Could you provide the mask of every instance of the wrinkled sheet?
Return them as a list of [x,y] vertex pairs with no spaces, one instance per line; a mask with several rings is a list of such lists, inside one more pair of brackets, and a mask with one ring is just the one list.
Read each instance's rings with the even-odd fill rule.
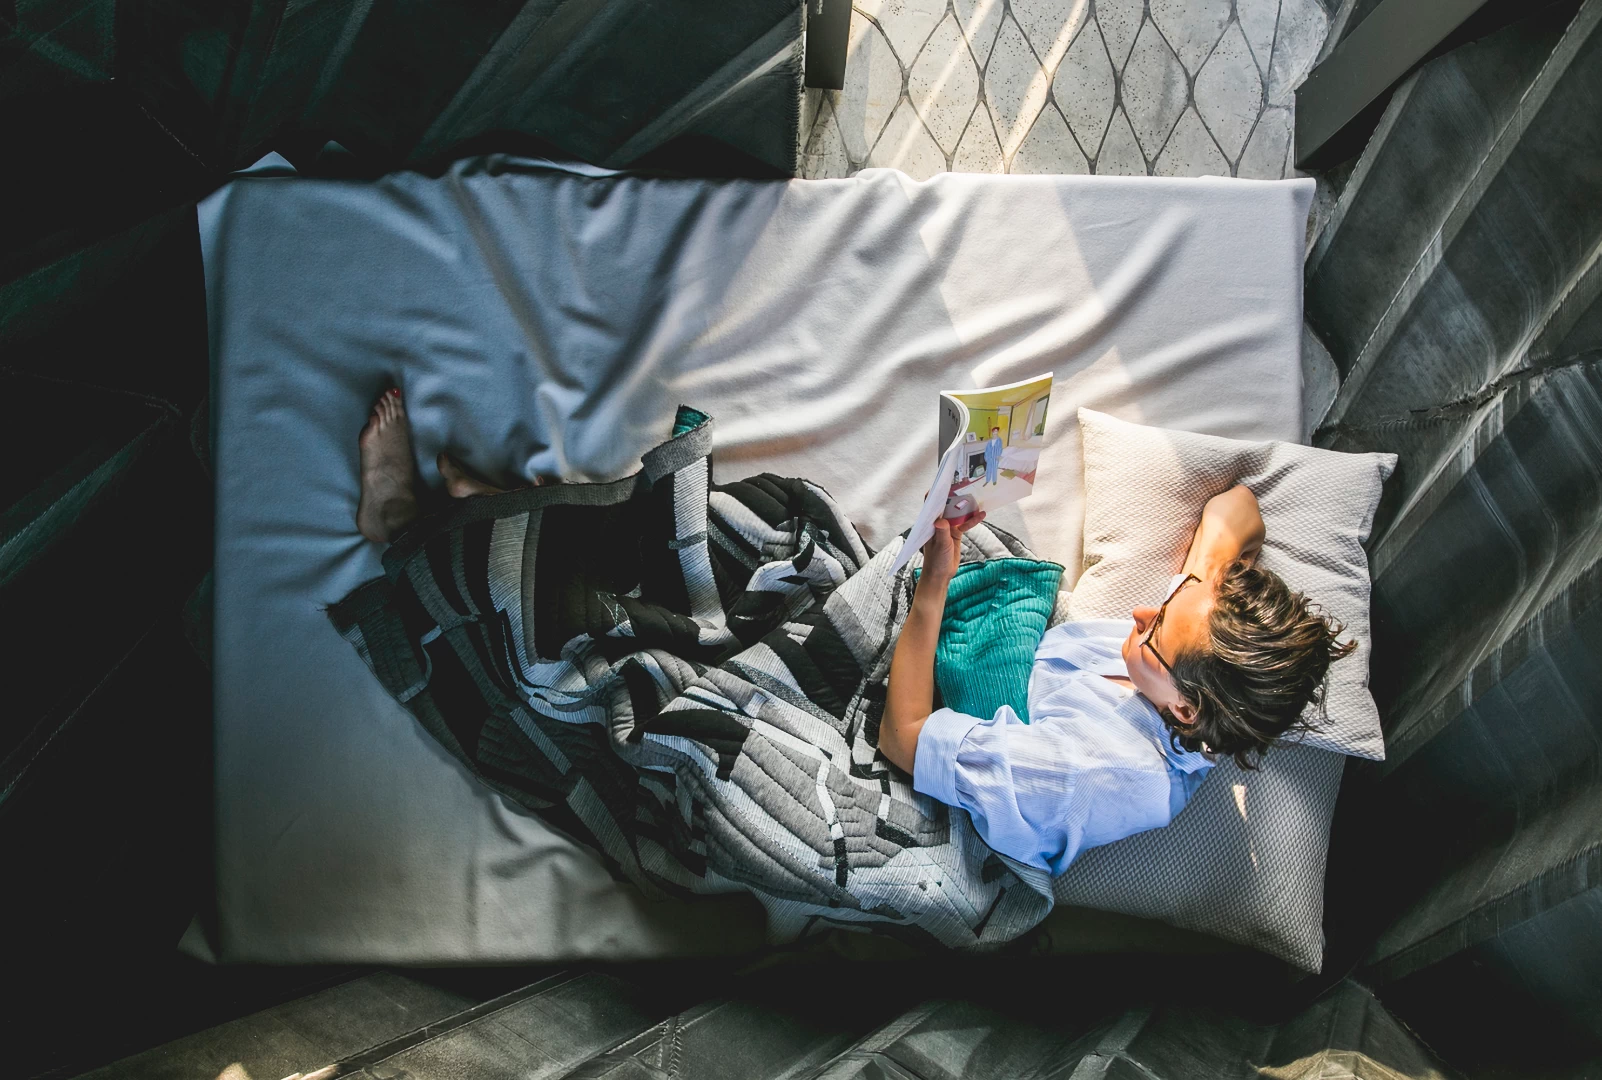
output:
[[373,398],[392,381],[405,390],[423,482],[439,491],[434,455],[446,448],[492,480],[544,473],[601,481],[630,473],[684,402],[716,416],[715,480],[767,471],[814,480],[832,493],[872,545],[884,546],[913,519],[935,467],[936,392],[1057,373],[1034,495],[993,520],[1077,576],[1082,510],[1077,405],[1131,420],[1245,439],[1300,439],[1300,269],[1311,182],[944,174],[922,184],[885,169],[838,181],[644,180],[503,157],[464,161],[439,178],[403,172],[370,184],[267,176],[237,179],[201,206],[215,384],[214,415],[218,493],[215,658],[219,953],[226,961],[454,963],[682,954],[746,949],[762,941],[761,911],[743,896],[658,903],[611,879],[595,857],[476,784],[377,684],[322,611],[380,570],[381,549],[356,533],[357,435]]

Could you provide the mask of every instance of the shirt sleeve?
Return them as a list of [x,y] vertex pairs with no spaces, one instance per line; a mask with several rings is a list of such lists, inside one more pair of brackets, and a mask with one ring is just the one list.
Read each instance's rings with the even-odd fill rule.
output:
[[1061,874],[1082,850],[1169,822],[1171,794],[1166,768],[1158,761],[1149,770],[1108,761],[1082,731],[1043,719],[1027,726],[1005,705],[988,721],[943,709],[931,715],[920,734],[915,763],[914,789],[968,812],[978,832],[992,849],[1053,874]]
[[1207,763],[1189,772],[1184,772],[1177,769],[1171,770],[1170,821],[1178,817],[1207,776],[1213,766]]
[[[929,715],[920,730],[914,757],[914,789],[950,806],[960,806],[955,788],[958,751],[971,729],[984,721],[979,718],[947,708],[942,708]],[[1002,706],[1010,714],[1010,707]]]

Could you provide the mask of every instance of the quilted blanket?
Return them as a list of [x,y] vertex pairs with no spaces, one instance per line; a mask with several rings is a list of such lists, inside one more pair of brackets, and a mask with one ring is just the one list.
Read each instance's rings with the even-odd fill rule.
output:
[[[644,455],[640,473],[611,483],[554,485],[462,500],[406,529],[384,554],[385,575],[361,586],[329,611],[332,622],[386,687],[445,748],[490,787],[601,853],[616,874],[657,895],[749,890],[766,906],[770,938],[781,943],[836,925],[852,925],[961,948],[997,947],[1036,925],[1053,907],[1047,876],[989,850],[965,814],[923,796],[876,749],[892,650],[910,605],[917,560],[891,575],[892,548],[874,556],[825,490],[807,481],[763,474],[732,484],[711,483],[711,418],[681,407],[672,438]],[[963,561],[1030,555],[1015,537],[981,524],[965,536]]]

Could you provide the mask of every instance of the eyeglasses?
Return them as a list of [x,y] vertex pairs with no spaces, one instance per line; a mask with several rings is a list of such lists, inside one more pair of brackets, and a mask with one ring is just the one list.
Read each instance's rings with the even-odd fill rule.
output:
[[1171,666],[1152,644],[1152,640],[1164,617],[1168,605],[1176,594],[1192,581],[1200,582],[1200,578],[1193,574],[1187,574],[1183,580],[1172,590],[1159,608],[1147,631],[1140,641],[1140,646],[1148,649],[1171,678],[1173,674]]

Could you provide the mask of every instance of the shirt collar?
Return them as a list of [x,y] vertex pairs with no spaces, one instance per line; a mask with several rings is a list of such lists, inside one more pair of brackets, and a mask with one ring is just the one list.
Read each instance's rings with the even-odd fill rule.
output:
[[1205,754],[1176,748],[1169,738],[1169,733],[1166,724],[1163,728],[1163,751],[1170,765],[1174,768],[1187,774],[1211,767],[1214,763]]
[[1172,739],[1170,730],[1164,722],[1158,709],[1138,692],[1130,688],[1128,698],[1123,708],[1136,710],[1151,738],[1158,746],[1170,766],[1176,770],[1188,774],[1210,767],[1214,763],[1203,754],[1178,747]]

